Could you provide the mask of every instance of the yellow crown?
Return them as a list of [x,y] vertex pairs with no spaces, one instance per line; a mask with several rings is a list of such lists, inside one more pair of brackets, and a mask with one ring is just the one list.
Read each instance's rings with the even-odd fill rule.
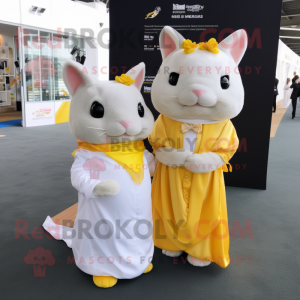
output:
[[115,77],[115,81],[116,81],[125,85],[129,86],[135,82],[135,80],[131,78],[131,77],[126,74],[122,74],[121,76],[117,76]]

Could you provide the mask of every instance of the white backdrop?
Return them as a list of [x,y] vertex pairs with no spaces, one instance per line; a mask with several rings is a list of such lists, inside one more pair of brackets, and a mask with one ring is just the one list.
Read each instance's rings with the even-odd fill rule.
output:
[[283,100],[284,96],[284,90],[283,90],[286,83],[287,78],[290,78],[292,80],[293,76],[293,72],[296,72],[299,76],[300,78],[300,57],[287,46],[280,40],[279,39],[278,55],[277,60],[276,77],[279,81],[278,88],[279,96],[278,94],[277,101]]

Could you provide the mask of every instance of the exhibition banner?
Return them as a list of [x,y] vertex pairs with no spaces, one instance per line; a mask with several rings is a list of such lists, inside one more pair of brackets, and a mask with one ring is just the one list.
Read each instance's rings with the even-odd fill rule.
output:
[[[225,181],[227,186],[266,189],[271,120],[272,116],[272,105],[278,46],[282,0],[273,0],[271,6],[269,1],[256,0],[246,1],[231,0],[227,1],[217,0],[212,1],[204,0],[199,1],[189,0],[177,3],[169,0],[148,2],[133,0],[129,2],[114,0],[110,2],[110,79],[114,80],[116,75],[121,75],[140,62],[144,62],[146,66],[146,74],[142,92],[146,103],[157,119],[159,114],[155,109],[151,101],[151,93],[152,83],[162,62],[159,41],[159,35],[162,29],[168,25],[175,29],[185,38],[197,43],[206,42],[212,38],[220,42],[237,30],[242,29],[246,31],[248,39],[248,46],[244,56],[236,69],[227,72],[240,72],[245,92],[245,99],[244,106],[240,114],[232,120],[240,142],[238,150],[231,160],[232,172],[225,173]],[[159,70],[164,73],[169,70]]]
[[25,104],[26,126],[27,127],[39,126],[46,125],[52,125],[52,124],[68,122],[69,121],[69,117],[70,105],[71,101],[58,101],[54,102],[50,101],[42,101],[40,102],[26,102]]
[[43,101],[45,102],[38,102],[26,103],[25,109],[26,119],[26,127],[30,127],[55,124],[55,103],[46,101],[48,102]]

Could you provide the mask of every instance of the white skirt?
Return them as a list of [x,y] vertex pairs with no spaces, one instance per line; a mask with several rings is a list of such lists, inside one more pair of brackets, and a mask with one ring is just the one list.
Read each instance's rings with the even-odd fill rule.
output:
[[[103,152],[77,151],[71,172],[73,185],[78,191],[78,213],[73,228],[57,225],[48,217],[42,226],[57,239],[64,240],[73,251],[76,265],[87,274],[98,276],[112,276],[119,279],[129,279],[141,275],[152,261],[154,247],[152,235],[151,180],[146,158],[144,153],[144,180],[140,185],[136,185],[126,171]],[[91,192],[96,184],[105,180],[116,180],[120,186],[120,192],[114,196],[95,198]],[[93,158],[95,158],[102,161],[106,167],[104,171],[87,170],[82,167]]]

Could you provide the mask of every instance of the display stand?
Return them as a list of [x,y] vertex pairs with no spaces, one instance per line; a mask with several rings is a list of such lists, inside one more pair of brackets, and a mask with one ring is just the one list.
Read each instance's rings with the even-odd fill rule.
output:
[[11,81],[12,81],[14,77],[13,58],[13,53],[12,49],[7,46],[0,46],[0,64],[3,65],[3,69],[0,69],[0,107],[4,107],[3,106],[7,107],[12,105],[11,100],[11,94],[15,95],[14,94],[14,92],[10,89],[9,85]]

